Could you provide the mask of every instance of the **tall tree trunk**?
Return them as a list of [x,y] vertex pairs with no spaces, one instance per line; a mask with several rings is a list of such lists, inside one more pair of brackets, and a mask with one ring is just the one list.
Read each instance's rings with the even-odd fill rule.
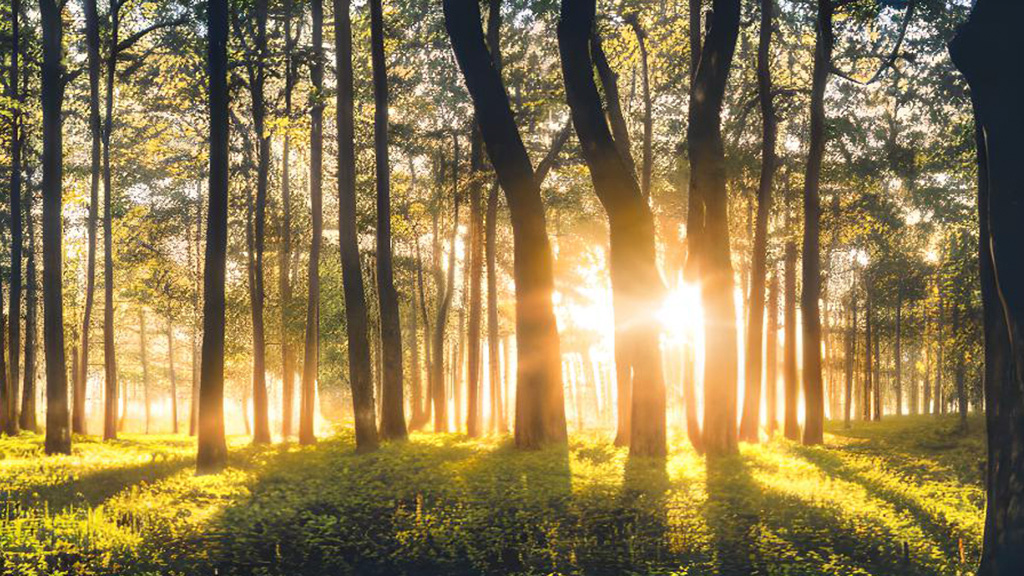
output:
[[37,288],[35,231],[33,210],[34,204],[34,195],[31,190],[25,196],[28,243],[28,252],[25,281],[26,285],[25,342],[25,372],[20,419],[20,425],[23,430],[37,432],[36,399],[36,386],[37,325]]
[[12,36],[9,85],[11,97],[15,103],[11,119],[11,145],[10,210],[11,254],[9,315],[9,372],[7,378],[8,394],[6,434],[17,434],[19,429],[18,404],[18,396],[20,389],[20,356],[21,336],[20,332],[22,276],[22,248],[21,157],[22,138],[21,133],[21,95],[18,88],[20,40],[19,22],[21,9],[19,0],[11,0],[11,32]]
[[142,369],[144,412],[144,429],[146,434],[149,434],[151,430],[151,403],[149,370],[147,349],[148,349],[145,309],[140,306],[139,311],[140,358]]
[[54,0],[40,0],[43,57],[41,90],[42,94],[43,148],[42,173],[43,211],[43,254],[44,338],[46,366],[46,397],[47,401],[45,450],[47,454],[70,454],[71,446],[66,365],[65,358],[62,284],[62,161],[62,108],[64,85],[62,58],[63,48],[63,25],[60,5]]
[[482,144],[478,126],[474,124],[471,142],[471,178],[469,186],[470,198],[469,209],[470,213],[469,274],[469,308],[467,338],[468,392],[467,432],[470,437],[478,437],[483,431],[481,399],[481,338],[483,245],[484,241],[483,216],[481,209],[481,190],[483,173]]
[[881,336],[876,325],[873,342],[874,350],[873,355],[874,361],[873,365],[874,369],[873,378],[873,402],[874,406],[873,413],[873,420],[880,421],[882,417],[882,408],[883,404],[882,399],[881,372],[881,359],[880,348]]
[[772,83],[769,57],[773,22],[773,0],[761,0],[760,5],[761,12],[757,66],[758,91],[762,122],[762,157],[758,193],[758,204],[754,236],[749,294],[749,312],[747,320],[747,344],[745,358],[745,388],[743,412],[739,432],[739,440],[757,443],[760,418],[762,375],[762,365],[761,361],[767,250],[768,221],[771,210],[771,197],[776,160],[775,151],[777,129],[772,96]]
[[416,243],[416,259],[417,287],[419,298],[419,311],[423,325],[423,360],[427,376],[427,382],[424,388],[423,402],[419,420],[415,419],[410,425],[410,429],[420,429],[430,421],[432,412],[433,386],[433,378],[431,345],[432,335],[428,312],[423,275],[423,265],[420,245],[417,238]]
[[[310,170],[309,181],[311,204],[312,233],[309,256],[307,309],[304,358],[301,388],[299,442],[306,445],[316,442],[314,430],[315,404],[319,357],[319,306],[320,294],[319,263],[322,235],[322,190],[323,102],[317,100],[323,89],[324,64],[323,59],[323,9],[322,0],[311,0],[312,22],[312,44],[310,70],[313,93],[310,111]],[[373,415],[372,406],[369,414]]]
[[[559,48],[568,101],[577,135],[597,194],[609,217],[612,286],[616,321],[616,340],[624,339],[627,360],[632,371],[630,386],[630,454],[644,456],[663,456],[666,452],[665,388],[660,347],[660,326],[653,314],[664,291],[657,265],[653,216],[627,160],[628,150],[618,146],[602,113],[601,99],[592,71],[596,62],[607,95],[616,81],[614,75],[606,64],[597,34],[593,30],[596,4],[591,0],[563,0],[558,30]],[[617,104],[609,100],[607,108],[619,110]]]
[[[279,252],[279,293],[281,312],[282,400],[282,436],[286,439],[293,434],[294,394],[294,357],[288,332],[292,298],[291,269],[291,204],[290,159],[291,150],[290,133],[285,131],[282,153],[281,186],[282,199],[281,244]],[[293,50],[299,37],[292,35],[293,0],[286,0],[284,17],[285,53],[285,115],[290,121],[292,117],[292,101],[297,69],[293,56]]]
[[897,295],[896,320],[895,330],[894,353],[894,375],[895,397],[895,412],[896,416],[902,416],[902,403],[903,399],[902,380],[902,355],[901,346],[902,312],[902,293],[900,290]]
[[514,119],[501,76],[485,43],[479,7],[476,3],[465,4],[456,0],[445,0],[444,9],[446,24],[451,42],[471,96],[487,151],[508,201],[513,224],[514,270],[517,304],[516,308],[517,350],[530,361],[518,363],[515,439],[519,448],[533,448],[548,443],[564,443],[567,437],[560,363],[559,340],[551,298],[554,287],[551,249],[548,241],[540,189]]
[[208,0],[208,53],[209,75],[210,137],[209,201],[206,232],[206,251],[204,275],[204,304],[198,437],[197,474],[217,473],[226,465],[227,453],[224,431],[223,393],[224,387],[225,286],[228,215],[228,103],[227,70],[228,7],[227,0]]
[[768,289],[768,317],[766,347],[766,368],[765,372],[766,380],[766,427],[769,437],[775,433],[778,424],[777,420],[778,404],[777,400],[778,382],[777,374],[778,328],[778,280],[774,265]]
[[[1022,298],[1024,291],[1019,263],[1021,258],[1020,199],[1024,187],[1019,160],[1024,149],[1020,137],[1024,121],[1018,102],[1024,91],[1024,80],[1019,65],[1024,39],[1015,26],[1024,16],[1024,7],[1018,3],[978,0],[967,22],[962,25],[949,48],[955,64],[963,72],[970,86],[975,116],[979,171],[979,251],[985,339],[985,370],[984,385],[988,446],[986,521],[981,562],[978,572],[979,576],[1003,576],[1017,573],[1024,562],[1024,509],[1019,505],[1024,495],[1024,348],[1021,344]],[[1007,58],[993,59],[992,54],[1005,54]]]
[[171,409],[172,433],[179,434],[178,413],[177,380],[176,378],[174,358],[174,330],[172,321],[170,316],[168,316],[166,332],[167,337],[168,357],[168,369],[170,389]]
[[105,115],[102,136],[104,207],[103,219],[104,237],[104,321],[103,329],[104,343],[104,361],[106,396],[104,423],[104,440],[117,438],[117,420],[118,391],[113,301],[114,287],[112,245],[112,189],[110,159],[110,149],[116,66],[118,51],[119,10],[124,5],[119,2],[111,2],[109,17],[110,46],[107,61]]
[[417,299],[415,293],[411,298],[409,313],[409,328],[406,332],[409,339],[408,346],[410,353],[410,406],[412,411],[409,428],[415,431],[415,425],[423,422],[423,399],[422,376],[419,346]]
[[787,188],[786,224],[787,236],[784,251],[784,345],[783,358],[784,398],[784,433],[786,438],[793,440],[800,440],[800,432],[797,416],[799,387],[796,348],[796,268],[797,250],[793,237],[792,214],[792,192]]
[[257,146],[257,186],[254,219],[253,262],[250,285],[250,298],[253,327],[253,441],[257,444],[271,443],[269,419],[269,403],[266,380],[266,354],[264,312],[265,295],[264,286],[264,256],[266,211],[270,154],[270,133],[264,129],[266,112],[264,101],[265,63],[267,56],[266,28],[268,7],[267,0],[257,0],[255,4],[256,20],[255,56],[256,62],[250,81],[253,123]]
[[945,319],[944,298],[940,286],[939,289],[938,297],[939,303],[939,309],[937,321],[937,328],[938,350],[936,366],[935,385],[935,407],[934,411],[935,415],[941,415],[945,413],[945,408],[943,384],[944,360],[944,352],[945,348],[944,335]]
[[[965,365],[962,354],[958,352],[955,356],[955,369],[954,369],[957,400],[957,404],[959,419],[959,424],[961,431],[966,432],[968,424],[967,419],[968,400],[967,399],[965,381]],[[952,328],[954,334],[960,334],[961,324],[962,307],[960,303],[954,301],[952,316]]]
[[833,43],[832,22],[832,0],[818,0],[815,52],[812,79],[810,122],[810,146],[804,182],[804,236],[803,241],[801,311],[803,333],[803,383],[805,411],[804,444],[813,445],[823,443],[824,409],[821,356],[821,327],[819,301],[821,297],[820,230],[820,173],[826,143],[824,98],[827,82],[831,69]]
[[870,291],[866,285],[866,323],[864,377],[862,397],[862,419],[868,422],[871,418],[871,402],[873,386],[872,381],[873,362],[872,357],[872,347],[873,343],[872,324],[873,319],[872,310],[872,300]]
[[487,263],[487,293],[488,325],[487,330],[489,379],[491,388],[493,431],[501,435],[508,432],[503,403],[502,385],[499,347],[500,343],[499,330],[496,259],[497,211],[499,185],[496,181],[491,187],[488,195],[485,240],[485,256]]
[[642,195],[645,200],[650,198],[653,163],[653,133],[652,100],[650,92],[650,86],[648,52],[646,43],[647,35],[640,24],[638,17],[635,15],[629,19],[629,23],[633,29],[636,36],[640,54],[641,74],[643,103],[644,107],[643,118],[642,165],[641,171],[640,188]]
[[929,341],[929,328],[931,316],[926,305],[923,310],[925,328],[923,332],[922,343],[925,357],[923,391],[923,414],[931,414],[932,408],[931,372],[932,354],[932,347]]
[[87,388],[91,321],[95,290],[96,243],[101,162],[101,145],[100,84],[101,68],[99,18],[96,0],[86,0],[84,10],[86,29],[87,57],[89,81],[89,122],[91,138],[91,159],[90,200],[87,224],[88,247],[85,300],[81,333],[79,372],[74,380],[75,388],[72,395],[72,428],[75,433],[86,433],[85,401]]
[[458,229],[459,212],[458,172],[459,154],[457,135],[453,132],[453,218],[449,246],[449,254],[446,279],[441,275],[440,258],[438,254],[439,240],[439,230],[435,227],[435,265],[439,303],[435,320],[431,346],[434,356],[431,367],[431,375],[430,382],[432,390],[435,432],[448,432],[447,400],[444,368],[445,332],[449,311],[454,292],[454,286],[456,262],[456,241]]
[[852,392],[854,384],[855,361],[856,353],[857,328],[858,324],[857,317],[857,298],[855,280],[851,292],[851,307],[849,321],[846,337],[847,342],[845,364],[845,391],[844,414],[844,427],[849,428],[850,426],[852,405]]
[[200,334],[201,324],[204,320],[201,315],[200,296],[202,288],[200,284],[203,280],[202,260],[199,255],[202,248],[202,197],[201,188],[197,185],[197,193],[195,229],[195,245],[194,284],[192,298],[193,316],[191,330],[191,353],[192,375],[190,403],[190,412],[189,435],[194,436],[198,433],[199,417],[200,379]]
[[369,324],[358,242],[354,132],[352,52],[350,0],[335,0],[334,6],[336,55],[336,64],[338,77],[337,106],[337,122],[339,149],[338,164],[340,252],[341,252],[349,363],[349,379],[351,384],[356,433],[357,450],[373,450],[377,445],[378,439],[373,391],[373,378],[369,338]]
[[736,409],[737,389],[736,311],[733,299],[733,273],[730,254],[724,153],[721,131],[721,110],[739,28],[740,0],[714,0],[708,29],[691,88],[691,121],[687,129],[689,154],[691,165],[688,225],[693,234],[686,268],[699,271],[703,306],[709,321],[705,323],[705,389],[703,443],[708,455],[732,454],[737,451]]
[[377,203],[377,278],[380,320],[382,364],[381,425],[380,434],[385,441],[406,439],[407,433],[404,411],[402,345],[398,295],[394,284],[391,242],[390,181],[390,169],[388,153],[388,112],[389,100],[384,45],[384,27],[381,0],[370,0],[371,22],[371,45],[375,109],[374,124],[374,135],[376,159]]

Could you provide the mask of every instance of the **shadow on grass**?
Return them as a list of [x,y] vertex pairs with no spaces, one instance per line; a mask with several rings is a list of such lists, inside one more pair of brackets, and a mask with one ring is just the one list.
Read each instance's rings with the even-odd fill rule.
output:
[[724,576],[738,576],[754,574],[757,566],[756,549],[751,545],[758,540],[759,512],[759,488],[752,479],[744,458],[740,456],[708,457],[706,463],[707,501],[705,509],[705,520],[712,534],[715,572]]

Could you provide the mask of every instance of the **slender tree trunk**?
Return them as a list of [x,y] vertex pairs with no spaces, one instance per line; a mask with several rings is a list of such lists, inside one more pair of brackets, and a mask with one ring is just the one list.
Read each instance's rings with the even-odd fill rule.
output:
[[901,349],[902,309],[902,292],[899,292],[897,296],[896,319],[894,349],[894,363],[895,405],[895,412],[896,416],[902,416],[902,404],[903,400],[902,379],[902,353]]
[[371,24],[371,46],[375,108],[374,127],[377,191],[377,277],[380,321],[382,365],[381,423],[380,436],[386,440],[401,440],[407,438],[407,432],[404,411],[401,328],[398,295],[394,284],[391,248],[390,171],[388,152],[388,112],[389,100],[384,45],[384,27],[381,0],[370,0]]
[[799,388],[796,348],[796,267],[797,251],[792,232],[792,219],[791,206],[792,198],[788,196],[786,210],[787,236],[784,252],[784,349],[783,353],[784,401],[784,433],[787,439],[800,440],[800,432],[797,416]]
[[[965,381],[966,376],[965,371],[965,365],[962,354],[958,352],[955,356],[955,369],[954,369],[957,400],[957,404],[959,419],[959,424],[961,431],[966,432],[968,426],[967,417],[968,404]],[[958,303],[954,302],[952,314],[952,328],[954,334],[960,334],[961,324],[962,306]]]
[[200,283],[203,279],[202,260],[199,255],[202,248],[202,198],[201,189],[197,186],[196,218],[195,223],[195,245],[194,284],[192,298],[193,316],[191,330],[191,353],[192,375],[190,406],[189,436],[195,436],[198,430],[199,420],[200,377],[201,370],[200,363],[200,324],[205,319],[201,316],[200,297],[202,287]]
[[484,242],[483,217],[481,210],[481,190],[483,173],[482,144],[478,126],[474,125],[471,143],[471,180],[469,186],[470,196],[469,291],[469,310],[467,335],[468,395],[467,434],[471,437],[478,437],[483,431],[481,399],[481,337],[483,246]]
[[873,362],[872,357],[872,347],[873,343],[872,326],[873,317],[872,312],[872,300],[870,290],[866,290],[866,323],[865,348],[864,379],[862,397],[862,419],[868,422],[871,418],[871,402],[873,386],[872,381]]
[[760,418],[762,375],[762,365],[761,361],[767,250],[768,221],[771,210],[771,197],[775,167],[776,122],[772,96],[772,83],[769,57],[773,22],[772,12],[774,4],[772,0],[762,0],[760,4],[761,9],[757,72],[759,101],[762,118],[762,158],[758,192],[758,204],[754,236],[749,294],[749,312],[747,320],[747,344],[745,358],[745,388],[743,412],[739,432],[739,440],[757,443]]
[[179,434],[178,413],[177,381],[176,377],[174,359],[174,330],[172,321],[169,315],[166,329],[168,352],[168,369],[170,389],[172,432],[174,435]]
[[[316,393],[319,357],[319,306],[320,294],[319,263],[322,234],[322,187],[323,103],[314,97],[310,110],[310,186],[312,233],[309,256],[307,309],[304,358],[301,389],[299,439],[301,444],[307,445],[316,442],[314,430]],[[314,95],[319,95],[323,89],[324,64],[323,59],[323,11],[322,0],[311,0],[312,22],[312,43],[310,73]],[[369,415],[373,414],[371,402]]]
[[740,0],[713,0],[709,26],[691,87],[691,121],[687,129],[689,154],[691,164],[688,224],[694,235],[690,247],[688,269],[699,270],[703,307],[710,321],[705,323],[705,389],[703,443],[708,455],[732,454],[737,451],[736,409],[737,389],[736,311],[733,299],[733,272],[730,253],[724,154],[721,130],[721,111],[739,27]]
[[149,434],[151,430],[151,403],[149,371],[147,350],[148,348],[145,309],[140,306],[139,314],[140,354],[140,359],[142,368],[144,411],[144,429],[146,434]]
[[644,108],[643,119],[642,166],[641,170],[640,189],[645,200],[650,198],[650,193],[653,165],[653,132],[652,101],[650,91],[648,52],[646,43],[647,35],[641,26],[638,18],[634,16],[629,21],[637,39],[640,55],[642,90]]
[[777,371],[778,331],[778,280],[774,265],[768,289],[768,316],[766,350],[766,427],[769,437],[774,434],[778,426],[778,403],[777,399],[778,383]]
[[[442,275],[440,269],[440,257],[436,256],[436,273],[439,301],[437,313],[434,324],[433,340],[431,344],[434,356],[431,368],[431,380],[434,414],[434,432],[448,432],[447,400],[444,365],[445,331],[454,290],[456,259],[455,255],[459,216],[458,167],[459,158],[457,137],[453,132],[453,218],[449,246],[449,255],[446,280]],[[435,227],[435,254],[438,249],[438,231]]]
[[47,454],[70,454],[71,447],[66,364],[65,359],[62,284],[62,160],[62,108],[64,85],[62,58],[63,48],[63,26],[60,5],[53,0],[40,0],[40,9],[42,33],[42,87],[43,156],[42,165],[44,271],[43,275],[44,307],[44,338],[46,361],[46,394],[47,402],[45,450]]
[[118,391],[113,300],[114,289],[112,243],[112,188],[110,158],[110,144],[113,125],[112,121],[118,38],[120,2],[112,2],[109,12],[110,47],[107,62],[105,114],[102,136],[104,207],[103,219],[104,237],[104,359],[106,398],[104,425],[104,440],[117,438],[117,419]]
[[423,421],[423,396],[421,362],[419,348],[417,299],[414,294],[411,299],[409,314],[409,328],[406,332],[409,338],[408,345],[410,352],[410,406],[412,411],[409,428],[415,430],[414,425]]
[[37,281],[36,266],[35,219],[33,214],[34,200],[34,194],[30,191],[25,195],[27,232],[28,236],[28,252],[25,281],[26,285],[25,342],[25,373],[20,420],[21,429],[37,433],[36,399],[36,386],[37,322]]
[[20,390],[20,348],[21,344],[20,323],[21,314],[22,264],[21,159],[22,138],[21,133],[21,115],[20,108],[21,96],[18,86],[19,75],[20,37],[19,23],[21,9],[19,0],[12,0],[10,16],[11,32],[11,45],[9,91],[15,104],[11,117],[11,166],[9,207],[11,242],[10,294],[8,315],[9,349],[7,384],[8,389],[6,411],[7,424],[4,431],[8,434],[17,434],[19,429],[18,402],[18,394]]
[[804,444],[813,445],[823,443],[824,409],[821,358],[821,327],[819,301],[821,297],[820,240],[820,173],[826,142],[824,97],[831,66],[833,44],[832,27],[832,0],[817,0],[818,9],[814,63],[812,78],[810,124],[810,146],[804,182],[804,231],[802,261],[801,313],[803,332],[803,383],[805,411]]
[[945,341],[944,340],[945,314],[943,293],[940,286],[938,295],[939,305],[939,311],[937,321],[937,328],[938,350],[936,367],[935,386],[935,415],[940,415],[945,414],[945,408],[943,382]]
[[209,200],[204,282],[203,340],[199,411],[197,473],[202,474],[218,472],[226,465],[227,451],[224,432],[223,392],[224,388],[225,290],[225,283],[228,213],[228,102],[227,69],[228,7],[226,0],[208,0],[208,44],[210,123],[210,143]]
[[346,325],[349,354],[349,372],[356,426],[357,449],[365,451],[374,449],[378,443],[373,392],[373,378],[369,338],[369,325],[358,242],[354,137],[352,52],[350,0],[335,0],[334,6],[336,55],[336,63],[338,78],[337,105],[337,122],[339,147],[338,166],[340,244],[345,301]]
[[[289,335],[292,299],[291,268],[292,249],[291,244],[291,202],[290,162],[291,150],[290,134],[285,131],[282,154],[281,185],[282,198],[281,245],[279,252],[279,293],[281,312],[282,401],[282,437],[286,439],[293,434],[294,396],[294,366],[295,360]],[[292,97],[296,79],[297,67],[293,57],[293,51],[298,39],[297,35],[293,38],[292,29],[293,0],[286,0],[284,8],[285,64],[285,115],[290,121],[292,117]]]
[[930,415],[932,410],[931,369],[932,357],[931,344],[928,339],[929,337],[929,328],[931,316],[926,306],[923,311],[925,327],[923,332],[922,343],[925,357],[923,391],[923,414]]
[[851,291],[851,309],[849,319],[849,324],[846,337],[847,341],[845,364],[845,391],[844,414],[844,427],[849,428],[850,426],[852,405],[852,392],[854,384],[855,361],[856,353],[857,328],[858,324],[857,317],[857,298],[855,280],[854,285]]
[[488,195],[487,208],[485,248],[487,265],[487,295],[488,325],[487,330],[489,379],[491,388],[493,430],[498,434],[506,434],[508,430],[504,412],[499,355],[499,327],[496,258],[497,209],[499,186],[496,181],[491,187]]
[[444,9],[446,24],[451,42],[471,96],[487,151],[508,201],[513,224],[514,270],[517,304],[516,309],[517,349],[528,362],[518,362],[515,439],[519,448],[534,448],[549,443],[564,443],[567,437],[564,408],[564,395],[560,367],[559,340],[551,298],[554,287],[551,249],[548,241],[540,189],[514,119],[500,74],[484,40],[479,7],[476,3],[465,4],[456,0],[445,0]]
[[433,389],[432,350],[431,346],[432,334],[429,320],[423,273],[423,265],[420,245],[417,238],[416,243],[416,259],[417,287],[419,298],[419,311],[423,325],[423,360],[427,376],[427,382],[424,388],[423,401],[419,419],[415,419],[410,425],[411,429],[416,430],[422,428],[431,419],[432,409]]
[[[630,454],[644,456],[663,456],[666,452],[665,388],[660,347],[660,326],[653,314],[664,291],[657,265],[653,216],[627,160],[629,152],[620,141],[618,146],[602,113],[601,99],[591,71],[596,63],[606,94],[612,91],[616,79],[605,61],[599,39],[594,31],[595,4],[586,0],[565,0],[562,4],[561,17],[558,28],[559,48],[568,101],[577,135],[590,172],[595,190],[609,217],[612,286],[616,320],[616,341],[622,339],[633,378],[629,383],[630,397]],[[619,116],[618,106],[609,99],[608,108],[615,108]]]
[[873,420],[880,421],[882,417],[882,409],[883,405],[882,398],[881,373],[881,361],[880,346],[881,336],[876,325],[873,341],[874,348],[873,357],[874,361],[873,365],[874,369],[873,380],[873,401],[874,405],[873,416]]

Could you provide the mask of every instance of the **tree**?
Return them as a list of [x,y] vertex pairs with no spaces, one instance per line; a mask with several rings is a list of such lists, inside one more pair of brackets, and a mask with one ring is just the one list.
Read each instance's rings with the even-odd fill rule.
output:
[[[609,217],[611,255],[610,263],[616,323],[616,340],[625,339],[623,358],[629,368],[618,372],[630,378],[630,454],[645,456],[663,456],[666,452],[665,394],[659,338],[660,330],[654,312],[664,291],[656,261],[653,216],[630,166],[614,139],[603,114],[600,97],[594,78],[591,53],[600,53],[601,47],[593,28],[596,3],[586,0],[563,0],[558,29],[559,48],[568,101],[582,152],[589,168],[594,188]],[[601,74],[607,95],[615,79]]]
[[19,428],[18,405],[18,396],[20,377],[20,331],[22,275],[21,271],[22,249],[21,154],[23,140],[20,133],[21,113],[21,99],[18,87],[20,40],[19,20],[21,11],[20,0],[11,0],[11,29],[12,39],[9,89],[15,104],[11,120],[10,228],[11,236],[11,255],[10,288],[8,321],[9,337],[9,372],[6,383],[9,391],[7,397],[5,434],[16,434]]
[[319,359],[319,306],[320,292],[319,263],[322,235],[322,206],[323,86],[323,9],[322,0],[311,0],[312,20],[312,44],[310,68],[310,75],[313,88],[310,110],[310,192],[312,216],[312,234],[309,257],[307,310],[304,359],[301,386],[299,439],[301,444],[312,444],[316,440],[314,430],[315,404]]
[[514,266],[517,305],[516,310],[517,339],[519,355],[531,361],[518,363],[515,444],[521,448],[532,448],[548,443],[565,443],[566,430],[558,335],[551,299],[553,284],[551,250],[547,239],[543,205],[530,161],[518,131],[501,77],[485,44],[479,7],[476,3],[466,4],[455,0],[444,0],[446,29],[474,106],[488,154],[507,199],[513,224]]
[[368,334],[368,316],[360,260],[356,214],[356,188],[353,105],[354,100],[353,81],[350,6],[350,0],[335,0],[334,9],[338,85],[337,96],[337,120],[339,151],[338,166],[340,248],[345,300],[346,328],[348,347],[349,378],[355,415],[357,450],[371,450],[377,446],[377,433],[373,395],[373,381]]
[[55,0],[39,0],[43,41],[42,91],[43,149],[42,174],[43,208],[43,244],[44,340],[46,360],[46,392],[47,402],[45,450],[47,454],[71,454],[71,437],[68,406],[67,373],[65,360],[62,282],[62,178],[63,174],[62,125],[62,105],[65,87],[62,62],[63,38],[62,6]]
[[[757,71],[758,99],[762,118],[761,163],[758,191],[758,204],[755,228],[749,291],[749,308],[746,334],[747,338],[745,358],[745,388],[743,412],[739,432],[739,440],[757,443],[760,417],[762,370],[762,337],[763,331],[768,221],[771,210],[773,181],[776,161],[775,150],[777,131],[772,92],[772,81],[770,63],[770,51],[773,26],[773,0],[761,0],[760,7],[759,45],[757,55]],[[774,382],[768,381],[769,386],[774,386]]]
[[737,355],[732,271],[727,218],[724,156],[721,129],[721,113],[726,84],[738,34],[740,11],[739,0],[713,0],[709,26],[691,87],[690,122],[687,129],[688,149],[691,164],[688,224],[689,257],[687,268],[699,271],[703,307],[711,321],[705,323],[705,406],[703,445],[709,455],[729,454],[737,451],[735,428]]
[[28,252],[25,283],[26,288],[25,337],[25,373],[20,420],[20,429],[32,432],[37,432],[36,400],[36,362],[37,348],[36,344],[37,332],[37,283],[36,264],[35,219],[33,214],[34,194],[30,191],[25,195],[26,213],[26,231],[28,235]]
[[[291,242],[292,231],[290,170],[291,154],[291,133],[286,130],[282,149],[281,185],[281,245],[279,251],[279,293],[281,313],[282,400],[282,436],[288,438],[293,432],[294,378],[294,354],[291,348],[288,330],[292,297],[291,270],[291,259],[292,255]],[[292,96],[297,78],[298,68],[293,53],[301,32],[301,27],[292,35],[293,0],[285,0],[284,26],[285,86],[284,94],[285,106],[285,115],[290,122],[292,115]],[[341,33],[336,32],[336,39]],[[340,230],[346,230],[343,225]],[[336,6],[335,13],[339,13]]]
[[[499,183],[495,182],[489,190],[486,207],[485,242],[485,257],[487,269],[487,297],[488,319],[487,330],[489,381],[491,385],[493,428],[500,435],[508,432],[505,417],[505,407],[503,403],[499,360],[499,326],[496,261],[496,248]],[[500,48],[501,0],[489,0],[489,5],[486,33],[486,42],[494,65],[500,74],[502,67],[502,61]]]
[[381,0],[370,0],[371,24],[371,46],[375,110],[374,115],[374,135],[376,160],[377,212],[376,257],[382,357],[383,364],[381,406],[381,438],[400,440],[407,436],[404,412],[402,347],[399,305],[397,292],[394,285],[391,242],[390,179],[390,167],[388,153],[388,109],[389,103],[387,77],[384,48],[384,27]]
[[484,242],[483,215],[481,211],[482,161],[482,143],[477,123],[475,121],[471,138],[471,179],[469,185],[470,196],[469,209],[470,224],[469,229],[469,315],[467,333],[468,409],[467,418],[467,434],[471,437],[479,436],[483,430],[481,404],[482,392],[480,383],[482,294],[481,280],[483,267],[483,246]]
[[209,139],[210,159],[204,284],[203,335],[200,390],[197,466],[197,474],[217,473],[226,465],[227,451],[224,430],[223,396],[224,389],[225,292],[228,208],[228,100],[227,71],[228,5],[226,0],[208,0],[207,10],[210,131]]

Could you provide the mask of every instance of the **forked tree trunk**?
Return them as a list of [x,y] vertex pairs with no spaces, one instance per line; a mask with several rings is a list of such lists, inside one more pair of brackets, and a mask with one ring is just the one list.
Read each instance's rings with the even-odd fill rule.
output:
[[42,182],[43,204],[43,245],[44,337],[46,364],[46,396],[47,400],[45,450],[47,454],[70,454],[71,448],[66,362],[65,358],[62,283],[62,162],[62,105],[64,93],[63,66],[61,62],[63,47],[63,25],[60,6],[55,0],[40,0],[43,63],[41,76],[43,139]]
[[[630,454],[642,456],[663,456],[666,452],[665,388],[660,347],[660,326],[654,314],[664,290],[657,266],[653,216],[627,159],[629,151],[618,146],[602,113],[601,99],[594,78],[591,53],[599,54],[594,60],[603,60],[599,41],[594,31],[595,3],[589,0],[563,0],[558,28],[559,48],[568,101],[577,135],[597,194],[609,217],[612,286],[616,321],[616,341],[620,340],[632,372],[630,383]],[[607,94],[616,81],[609,67],[601,77]],[[609,101],[608,108],[619,107]]]
[[394,285],[391,249],[390,172],[388,153],[388,111],[389,101],[384,46],[384,27],[381,0],[370,0],[371,24],[371,47],[375,106],[374,127],[377,191],[377,273],[381,342],[382,379],[380,436],[386,440],[401,440],[407,438],[407,433],[404,410],[401,327],[398,295]]
[[739,432],[739,439],[748,442],[757,442],[760,419],[762,376],[762,334],[763,330],[768,221],[771,210],[771,197],[775,167],[776,122],[772,96],[772,83],[769,57],[773,22],[773,0],[762,0],[759,5],[761,9],[757,71],[759,103],[762,117],[762,132],[761,165],[757,198],[758,204],[754,236],[749,294],[749,312],[747,320],[745,364],[745,388],[743,412]]
[[224,387],[225,291],[225,281],[228,216],[228,102],[227,69],[228,8],[226,0],[208,0],[208,64],[209,68],[210,136],[209,204],[206,232],[206,251],[204,277],[204,304],[198,436],[197,474],[217,473],[226,465],[227,453],[224,430],[223,394]]
[[471,96],[487,151],[508,201],[513,225],[514,265],[517,304],[516,308],[517,350],[527,362],[518,362],[515,439],[519,448],[535,448],[548,443],[564,443],[567,437],[564,408],[564,392],[562,384],[558,333],[551,299],[554,287],[551,249],[548,241],[540,189],[514,119],[500,74],[485,44],[479,7],[475,2],[466,3],[455,0],[445,0],[444,9],[446,24],[451,42]]
[[336,57],[338,84],[336,107],[339,150],[338,160],[339,230],[346,318],[346,331],[349,353],[349,379],[351,384],[355,422],[357,450],[372,450],[378,443],[373,394],[373,378],[369,338],[369,324],[358,242],[358,233],[356,213],[356,184],[354,138],[352,51],[350,0],[335,0],[334,6]]
[[821,357],[821,325],[819,303],[821,296],[820,229],[820,173],[826,142],[824,98],[827,82],[831,69],[833,43],[832,26],[832,0],[817,0],[818,9],[810,111],[810,146],[804,182],[804,230],[802,260],[802,290],[801,297],[803,384],[805,412],[803,443],[809,445],[821,444],[823,440],[824,420],[824,406]]
[[[315,443],[316,439],[314,430],[315,416],[315,403],[319,358],[319,309],[320,291],[319,264],[322,236],[322,207],[323,103],[314,98],[310,108],[310,167],[309,182],[311,205],[312,235],[310,243],[304,359],[301,386],[299,442],[305,445]],[[323,59],[323,0],[311,0],[312,24],[312,46],[310,60],[310,72],[313,94],[321,94],[323,87],[324,64]],[[371,405],[370,418],[374,414]]]
[[733,299],[733,272],[730,253],[724,154],[721,130],[721,113],[727,81],[738,34],[740,15],[740,0],[713,0],[709,26],[691,87],[690,122],[687,131],[688,148],[691,164],[688,227],[694,231],[686,268],[699,273],[703,306],[709,322],[705,322],[705,352],[703,446],[708,455],[734,454],[737,450],[736,409],[737,391],[736,309]]

